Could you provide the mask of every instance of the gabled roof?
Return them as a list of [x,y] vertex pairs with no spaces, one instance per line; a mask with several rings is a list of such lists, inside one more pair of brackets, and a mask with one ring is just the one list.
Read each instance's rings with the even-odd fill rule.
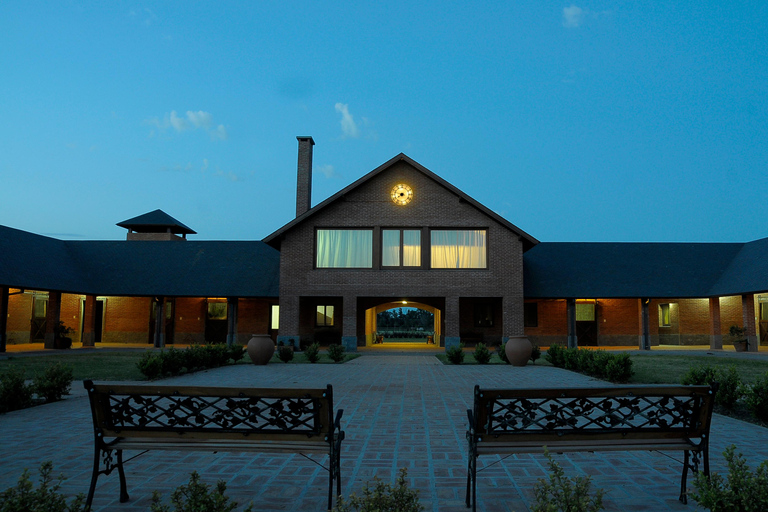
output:
[[397,163],[403,161],[409,164],[415,169],[458,196],[461,200],[471,205],[483,213],[509,229],[519,236],[523,244],[523,250],[526,251],[539,243],[538,240],[500,216],[445,180],[402,153],[396,156],[335,194],[323,201],[300,216],[296,218],[266,237],[263,241],[279,249],[281,237],[295,226],[304,222],[351,192],[385,171]]
[[170,228],[170,232],[176,234],[197,234],[193,230],[161,210],[158,209],[121,222],[116,225],[137,232],[150,233],[167,232]]
[[279,296],[279,252],[261,241],[188,241],[184,243],[170,243],[166,241],[149,241],[138,243],[123,241],[63,241],[6,227],[0,225],[0,284],[16,288],[57,291],[82,294],[129,296],[216,297],[252,297],[275,298]]

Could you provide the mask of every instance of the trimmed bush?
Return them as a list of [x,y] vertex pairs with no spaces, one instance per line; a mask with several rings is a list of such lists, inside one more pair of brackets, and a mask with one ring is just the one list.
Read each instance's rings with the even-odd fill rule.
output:
[[333,512],[421,512],[425,508],[419,503],[418,490],[409,490],[406,479],[407,470],[403,467],[399,472],[395,485],[386,484],[377,477],[370,483],[364,484],[362,496],[359,497],[353,493],[347,501],[341,496]]
[[72,381],[73,381],[73,368],[58,362],[46,367],[42,374],[37,374],[33,380],[32,388],[38,396],[48,402],[58,401],[62,399],[63,395],[69,394]]
[[278,350],[278,358],[285,363],[290,362],[294,357],[294,351],[291,347],[287,346],[281,346]]
[[461,364],[464,360],[464,354],[463,350],[465,344],[461,343],[457,346],[452,346],[446,350],[446,356],[452,364]]
[[728,409],[732,409],[744,394],[745,388],[735,367],[731,365],[726,369],[720,368],[716,369],[710,366],[699,365],[691,368],[681,379],[681,383],[685,385],[710,385],[715,382],[719,383],[719,387],[715,399],[716,404]]
[[305,356],[310,363],[316,363],[319,359],[319,344],[313,343],[305,348],[304,351]]
[[564,367],[564,353],[566,349],[562,346],[557,344],[552,344],[548,349],[545,357],[553,366],[560,367]]
[[163,366],[162,359],[159,353],[157,354],[147,351],[143,355],[141,359],[136,364],[138,369],[146,378],[152,380],[162,376],[162,368]]
[[154,379],[164,376],[176,376],[185,372],[188,373],[203,369],[215,368],[228,364],[230,360],[236,362],[244,357],[244,346],[235,344],[231,348],[223,344],[210,344],[208,345],[193,345],[184,350],[179,350],[174,347],[157,352],[147,351],[137,365],[142,374],[149,379]]
[[238,344],[233,344],[229,349],[228,357],[235,363],[243,359],[245,355],[245,346]]
[[564,348],[558,345],[551,345],[547,352],[547,360],[555,366],[615,382],[626,382],[634,373],[632,369],[632,363],[629,353],[615,354],[600,350],[593,350],[573,348]]
[[754,474],[748,467],[744,458],[741,454],[735,454],[735,445],[730,445],[724,453],[728,469],[728,474],[726,478],[713,471],[708,478],[701,472],[695,473],[694,490],[690,496],[697,501],[699,506],[706,508],[713,512],[742,511],[763,511],[768,510],[768,461],[763,461]]
[[65,496],[60,495],[58,491],[64,478],[61,474],[55,482],[52,476],[53,467],[51,460],[42,464],[39,470],[40,475],[39,488],[35,488],[30,479],[28,468],[24,470],[16,486],[8,489],[0,494],[0,512],[84,512],[86,498],[84,494],[78,494],[68,505]]
[[[530,358],[533,364],[541,357],[541,351],[540,347],[536,344],[532,344],[532,350]],[[505,356],[505,361],[506,359],[506,354]]]
[[558,511],[579,512],[596,512],[604,509],[602,500],[605,490],[597,489],[592,497],[591,492],[591,476],[567,478],[563,469],[553,458],[545,446],[545,456],[548,460],[549,474],[548,480],[539,479],[534,489],[535,502],[531,510],[535,512],[554,512]]
[[506,342],[502,342],[496,349],[497,354],[502,361],[508,364],[509,364],[509,361],[506,355]]
[[619,355],[610,354],[610,358],[607,362],[605,369],[605,375],[608,380],[612,382],[626,382],[631,378],[634,373],[632,369],[632,361],[628,353],[618,354]]
[[0,412],[6,412],[31,407],[33,390],[31,386],[27,385],[25,381],[24,374],[21,370],[14,368],[10,368],[0,376]]
[[490,360],[492,356],[491,352],[489,351],[483,343],[477,343],[474,353],[474,358],[478,364],[487,364]]
[[759,420],[764,422],[768,422],[768,372],[757,379],[753,385],[747,388],[746,397],[746,404],[753,416]]
[[[225,496],[226,484],[222,479],[218,481],[215,489],[211,490],[211,486],[201,482],[198,472],[193,472],[190,476],[189,483],[178,487],[171,493],[171,502],[174,508],[161,504],[161,497],[158,491],[153,492],[150,508],[151,512],[197,512],[233,512],[239,503],[230,501],[229,497]],[[253,511],[252,504],[245,508],[244,512]]]
[[345,350],[343,345],[337,344],[333,344],[328,346],[328,354],[331,359],[335,362],[340,362],[344,360],[344,354]]

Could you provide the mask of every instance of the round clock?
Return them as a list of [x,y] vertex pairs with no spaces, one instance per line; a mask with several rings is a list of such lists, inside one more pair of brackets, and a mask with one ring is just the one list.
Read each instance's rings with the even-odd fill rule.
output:
[[411,200],[413,196],[413,192],[411,188],[407,185],[403,184],[399,184],[392,188],[391,198],[394,203],[398,205],[404,205],[408,204]]

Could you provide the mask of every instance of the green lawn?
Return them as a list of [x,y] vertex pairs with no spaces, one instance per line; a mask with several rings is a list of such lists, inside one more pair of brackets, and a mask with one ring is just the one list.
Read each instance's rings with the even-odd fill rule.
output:
[[30,379],[49,365],[60,362],[73,368],[75,381],[80,381],[85,379],[102,380],[145,380],[135,365],[142,356],[145,351],[128,351],[124,352],[112,351],[103,351],[78,353],[74,351],[72,353],[62,354],[18,357],[10,356],[6,359],[0,360],[0,374],[11,368],[19,368],[24,370],[26,378]]
[[680,383],[682,378],[691,367],[702,365],[717,368],[726,368],[730,366],[735,366],[743,382],[752,383],[760,376],[768,372],[768,361],[755,359],[733,358],[720,357],[701,355],[663,355],[633,354],[631,357],[635,374],[630,380],[629,383],[648,384],[664,383],[671,384]]

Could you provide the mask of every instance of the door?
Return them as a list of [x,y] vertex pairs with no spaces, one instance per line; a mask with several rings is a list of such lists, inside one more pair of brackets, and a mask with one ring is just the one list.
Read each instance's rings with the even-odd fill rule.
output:
[[579,346],[597,346],[597,340],[596,303],[576,303],[576,333]]
[[768,345],[768,302],[759,302],[759,327],[760,345]]
[[[166,299],[164,303],[164,314],[165,318],[164,333],[164,344],[172,344],[174,335],[174,323],[175,303],[175,299]],[[149,329],[148,344],[154,344],[154,340],[156,313],[156,308],[157,302],[153,300],[150,303],[150,314]]]
[[44,342],[46,333],[47,303],[47,297],[39,296],[34,296],[33,301],[30,336],[30,343],[39,342]]
[[205,341],[209,343],[226,343],[227,331],[227,303],[223,301],[221,302],[207,302],[207,312],[205,326]]

